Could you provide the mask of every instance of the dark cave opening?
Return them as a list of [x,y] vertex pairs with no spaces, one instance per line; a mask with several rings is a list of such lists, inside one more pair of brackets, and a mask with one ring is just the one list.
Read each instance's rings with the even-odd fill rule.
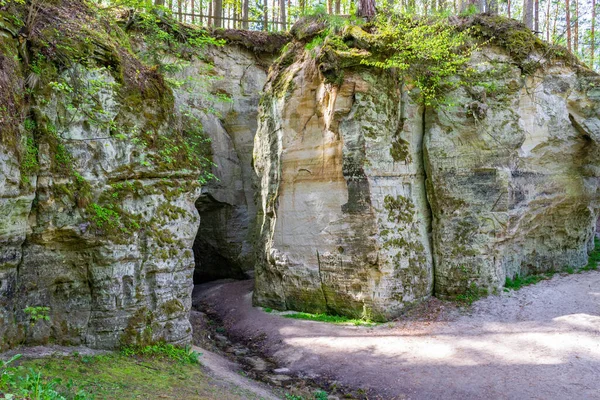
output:
[[195,266],[193,278],[194,285],[221,279],[247,279],[248,275],[244,270],[243,260],[240,256],[243,244],[240,239],[240,232],[247,230],[244,215],[237,207],[217,200],[209,193],[205,193],[197,199],[195,204],[200,216],[200,223],[193,247]]

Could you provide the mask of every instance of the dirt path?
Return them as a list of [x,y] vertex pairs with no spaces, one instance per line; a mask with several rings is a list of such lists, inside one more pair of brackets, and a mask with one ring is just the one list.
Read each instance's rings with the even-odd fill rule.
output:
[[201,353],[200,360],[203,365],[212,377],[233,387],[239,392],[249,399],[272,400],[280,399],[272,393],[265,385],[247,378],[239,374],[241,367],[233,362],[211,351],[197,346],[192,346],[193,350]]
[[252,281],[217,283],[196,286],[194,293],[194,304],[203,302],[220,315],[230,336],[260,343],[263,352],[276,360],[279,365],[304,376],[320,377],[327,376],[351,387],[372,390],[384,399],[600,399],[600,272],[586,272],[580,274],[560,276],[523,289],[478,301],[466,312],[444,303],[434,300],[409,320],[368,328],[287,319],[251,306]]

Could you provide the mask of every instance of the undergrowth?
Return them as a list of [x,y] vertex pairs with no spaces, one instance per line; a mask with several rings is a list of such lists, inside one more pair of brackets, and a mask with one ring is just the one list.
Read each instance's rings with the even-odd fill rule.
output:
[[162,342],[156,344],[144,346],[126,346],[121,349],[121,354],[128,357],[137,356],[161,358],[165,358],[185,364],[198,364],[200,354],[191,350],[189,346],[181,347]]
[[358,326],[374,326],[377,324],[369,319],[355,319],[336,315],[332,315],[321,313],[316,314],[301,312],[296,313],[288,314],[284,314],[283,317],[293,319],[310,320],[314,321],[331,323],[336,324],[352,324]]
[[[138,398],[133,395],[145,393],[163,394],[174,390],[179,393],[173,386],[185,378],[195,379],[195,383],[205,386],[207,382],[196,382],[201,376],[200,369],[192,367],[199,364],[199,354],[188,347],[178,347],[171,344],[159,343],[153,345],[123,348],[120,353],[111,353],[102,355],[82,356],[76,353],[70,357],[54,357],[22,361],[19,354],[6,361],[0,361],[0,398],[9,399],[54,400],[85,400],[99,398]],[[148,386],[155,385],[156,393]],[[196,398],[184,396],[183,398]]]

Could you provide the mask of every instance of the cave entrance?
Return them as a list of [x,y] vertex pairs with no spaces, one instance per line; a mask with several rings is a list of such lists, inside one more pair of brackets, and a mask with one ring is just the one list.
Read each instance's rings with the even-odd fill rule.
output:
[[194,285],[220,279],[245,279],[249,277],[247,271],[249,267],[247,257],[244,256],[245,239],[248,231],[248,214],[244,207],[236,206],[216,200],[210,193],[204,193],[197,200],[195,204],[200,216],[200,223],[193,247],[195,266],[193,279]]

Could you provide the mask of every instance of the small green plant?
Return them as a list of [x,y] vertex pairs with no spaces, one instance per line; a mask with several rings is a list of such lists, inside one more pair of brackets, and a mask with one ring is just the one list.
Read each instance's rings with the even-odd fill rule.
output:
[[518,290],[525,286],[535,284],[543,280],[548,279],[548,277],[544,275],[530,275],[526,277],[521,277],[517,274],[512,279],[507,277],[505,281],[505,289],[509,289]]
[[264,307],[263,310],[264,312],[268,313],[272,313],[273,311],[273,309],[268,307]]
[[474,302],[489,294],[487,289],[481,288],[478,287],[475,282],[472,282],[470,286],[468,287],[464,293],[456,295],[454,299],[458,302],[463,303],[470,305]]
[[434,106],[442,102],[444,93],[450,89],[457,87],[465,83],[465,79],[469,74],[467,64],[473,51],[477,49],[479,45],[472,42],[469,29],[459,31],[444,18],[415,19],[405,15],[381,15],[374,21],[377,31],[373,39],[377,41],[383,51],[379,51],[362,60],[362,64],[383,69],[394,69],[399,72],[399,76],[407,76],[414,80],[414,85],[418,90],[420,101],[427,106]]
[[31,307],[33,306],[28,306],[23,310],[29,317],[31,325],[35,325],[36,322],[41,321],[50,321],[49,313],[50,309],[49,307],[39,306]]
[[328,398],[328,394],[326,391],[322,390],[317,390],[314,394],[314,399],[317,400],[327,400]]
[[19,353],[7,361],[0,360],[0,394],[2,394],[4,399],[20,399],[43,400],[86,400],[91,398],[87,393],[81,390],[73,393],[74,385],[71,380],[64,385],[62,380],[58,378],[50,379],[43,377],[42,373],[32,368],[15,367],[11,365],[16,361],[22,357]]
[[155,358],[167,358],[185,364],[198,364],[200,355],[198,352],[192,351],[189,346],[181,347],[162,342],[160,342],[152,345],[142,346],[126,346],[121,349],[121,353],[125,356],[142,356]]
[[589,270],[596,270],[598,269],[598,265],[600,262],[600,240],[597,236],[594,239],[594,248],[591,252],[588,257],[588,263],[582,270],[588,271]]

